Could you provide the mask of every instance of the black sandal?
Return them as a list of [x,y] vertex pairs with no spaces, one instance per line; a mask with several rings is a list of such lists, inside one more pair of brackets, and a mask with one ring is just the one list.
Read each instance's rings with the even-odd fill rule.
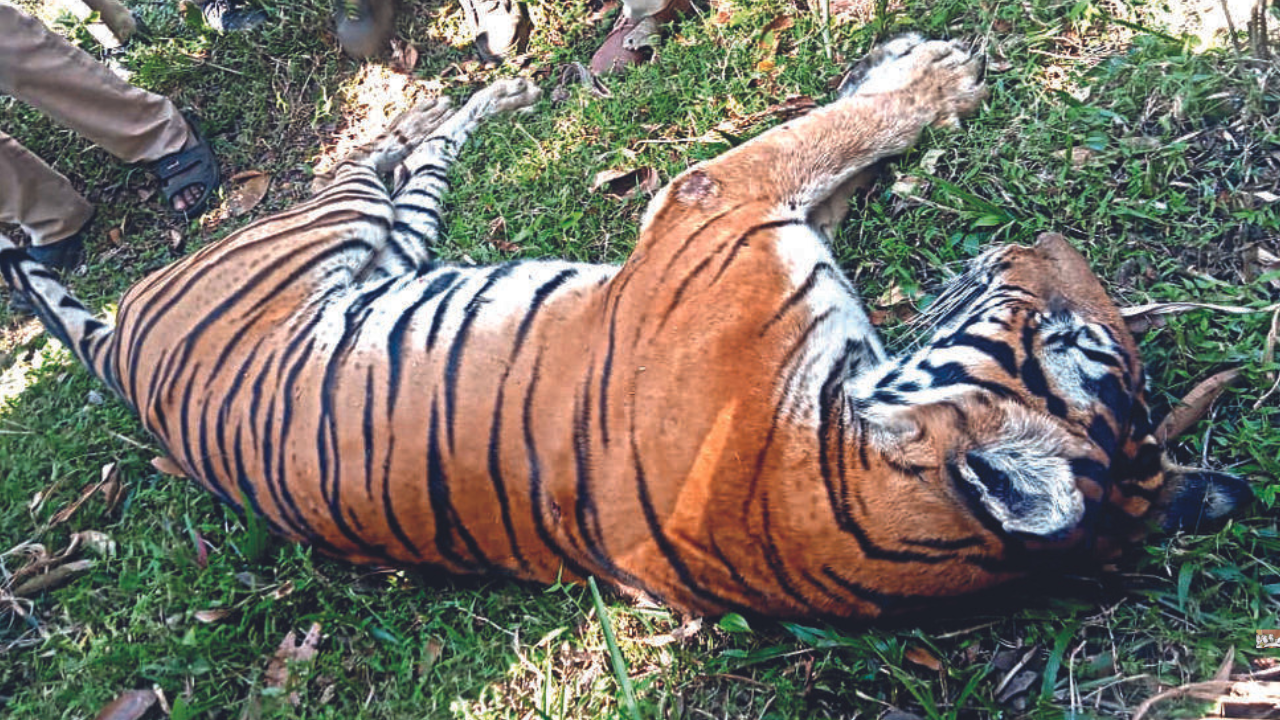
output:
[[[167,155],[147,166],[160,182],[160,190],[170,210],[176,214],[189,217],[202,213],[220,183],[219,167],[208,142],[199,131],[197,120],[193,114],[184,113],[184,117],[197,141],[196,146]],[[202,185],[203,189],[198,199],[180,211],[174,207],[173,200],[186,189],[196,185]]]

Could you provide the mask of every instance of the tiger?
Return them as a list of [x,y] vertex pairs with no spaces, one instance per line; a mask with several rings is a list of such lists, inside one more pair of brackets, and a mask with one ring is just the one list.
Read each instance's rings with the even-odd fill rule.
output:
[[869,182],[877,164],[914,146],[927,128],[954,128],[986,100],[982,58],[959,42],[906,35],[875,48],[848,73],[832,101],[687,169],[654,195],[642,218],[633,252],[621,266],[525,259],[478,267],[436,260],[448,167],[479,122],[498,113],[532,108],[540,93],[528,80],[504,79],[478,91],[456,112],[445,99],[423,102],[334,169],[311,199],[213,242],[136,283],[122,297],[113,326],[94,317],[54,275],[10,242],[0,248],[0,272],[11,289],[28,296],[47,329],[138,415],[174,469],[287,538],[349,562],[461,575],[488,574],[547,584],[596,578],[616,591],[694,614],[871,620],[935,608],[1070,560],[1108,563],[1155,528],[1174,531],[1229,514],[1249,497],[1247,481],[1228,474],[1175,468],[1164,460],[1135,339],[1084,258],[1060,235],[987,249],[936,296],[922,341],[891,355],[830,249],[855,189]]

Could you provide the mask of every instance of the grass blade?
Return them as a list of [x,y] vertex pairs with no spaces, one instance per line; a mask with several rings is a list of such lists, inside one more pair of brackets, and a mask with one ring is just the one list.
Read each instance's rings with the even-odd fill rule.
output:
[[601,622],[602,629],[609,652],[614,673],[622,692],[630,717],[634,720],[642,720],[635,697],[634,690],[629,677],[625,660],[621,653],[614,636],[609,615],[604,604],[596,583],[593,577],[589,577],[588,582],[596,610]]

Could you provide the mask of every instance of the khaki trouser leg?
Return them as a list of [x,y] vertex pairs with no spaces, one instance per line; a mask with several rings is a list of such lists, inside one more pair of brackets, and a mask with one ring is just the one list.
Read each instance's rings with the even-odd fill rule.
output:
[[191,136],[190,130],[177,108],[166,98],[129,85],[81,50],[48,29],[39,21],[9,5],[0,3],[0,93],[11,95],[49,115],[52,119],[94,142],[125,162],[153,161],[180,150]]
[[30,235],[35,245],[46,245],[63,239],[75,233],[87,222],[93,211],[93,206],[74,189],[68,180],[29,151],[13,138],[0,131],[0,222],[17,223]]

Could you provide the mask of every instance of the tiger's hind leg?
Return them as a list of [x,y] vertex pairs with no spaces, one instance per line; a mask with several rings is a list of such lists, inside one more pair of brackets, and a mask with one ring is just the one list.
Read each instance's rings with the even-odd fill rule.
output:
[[447,170],[456,159],[462,145],[483,120],[497,114],[529,107],[538,99],[540,92],[536,85],[522,78],[501,79],[474,94],[462,108],[446,120],[432,133],[419,143],[396,170],[396,188],[393,194],[395,219],[388,248],[389,252],[402,252],[404,259],[416,269],[430,263],[430,247],[439,236],[442,219],[442,200],[447,188]]

